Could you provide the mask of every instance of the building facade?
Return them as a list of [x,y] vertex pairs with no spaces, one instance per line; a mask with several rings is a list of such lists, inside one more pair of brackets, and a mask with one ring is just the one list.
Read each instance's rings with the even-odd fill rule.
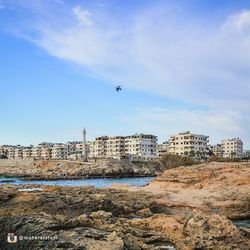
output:
[[243,158],[250,159],[250,150],[243,150]]
[[156,159],[157,155],[157,136],[152,135],[148,134],[134,134],[136,135],[126,136],[125,139],[125,153],[130,159],[137,160],[143,159],[144,160],[152,160]]
[[160,158],[169,153],[169,142],[167,141],[163,142],[162,144],[158,144],[157,147],[157,157],[158,157]]
[[113,158],[117,159],[128,158],[132,160],[152,160],[156,158],[157,137],[153,135],[139,134],[128,136],[106,136],[96,137],[95,141],[89,142],[89,158]]
[[169,143],[169,153],[184,156],[189,156],[196,159],[197,160],[204,160],[208,158],[208,142],[209,136],[198,134],[193,134],[189,131],[185,131],[187,132],[180,133],[170,136]]
[[243,143],[241,139],[237,138],[232,138],[234,139],[228,139],[222,140],[222,143],[223,157],[228,158],[226,157],[233,158],[242,158],[243,154]]
[[26,159],[31,158],[38,160],[61,159],[72,159],[77,160],[81,159],[85,160],[88,158],[102,158],[106,159],[108,158],[121,159],[126,158],[132,160],[152,160],[157,158],[157,137],[149,134],[137,134],[126,136],[102,136],[98,137],[93,141],[86,142],[86,129],[82,133],[83,137],[83,141],[76,141],[64,143],[52,143],[44,142],[34,146],[24,147],[19,145],[17,146],[2,146],[0,153],[4,152],[9,159],[18,158]]
[[223,158],[223,151],[222,144],[218,144],[214,145],[210,145],[209,148],[213,155],[214,155],[221,158],[222,156]]

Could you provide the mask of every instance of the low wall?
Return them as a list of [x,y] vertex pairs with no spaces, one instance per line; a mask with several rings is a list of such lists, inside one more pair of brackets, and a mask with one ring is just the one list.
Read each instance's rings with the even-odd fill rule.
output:
[[0,159],[0,167],[13,167],[24,166],[28,166],[33,165],[34,161],[33,159]]

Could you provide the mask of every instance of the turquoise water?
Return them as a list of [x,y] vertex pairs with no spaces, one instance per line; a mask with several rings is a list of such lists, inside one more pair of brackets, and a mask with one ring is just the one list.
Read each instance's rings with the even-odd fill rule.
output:
[[25,180],[14,178],[10,178],[0,177],[0,185],[3,184],[12,184],[16,185],[29,184],[50,185],[61,186],[94,186],[98,188],[101,188],[110,186],[113,184],[126,184],[136,186],[143,186],[149,183],[150,180],[154,179],[154,177],[149,177],[127,178],[106,178],[90,179],[68,180]]

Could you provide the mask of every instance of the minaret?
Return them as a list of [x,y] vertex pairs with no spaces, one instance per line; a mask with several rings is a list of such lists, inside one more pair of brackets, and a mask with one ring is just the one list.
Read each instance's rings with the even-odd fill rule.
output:
[[82,132],[83,138],[83,149],[82,156],[85,161],[87,158],[87,149],[86,134],[86,129],[84,128]]

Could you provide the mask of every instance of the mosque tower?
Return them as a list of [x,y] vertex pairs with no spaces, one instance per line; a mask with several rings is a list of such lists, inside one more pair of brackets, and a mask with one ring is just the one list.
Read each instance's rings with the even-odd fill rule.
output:
[[86,129],[84,128],[82,132],[83,138],[83,146],[82,157],[85,161],[87,158],[87,148],[86,133]]

